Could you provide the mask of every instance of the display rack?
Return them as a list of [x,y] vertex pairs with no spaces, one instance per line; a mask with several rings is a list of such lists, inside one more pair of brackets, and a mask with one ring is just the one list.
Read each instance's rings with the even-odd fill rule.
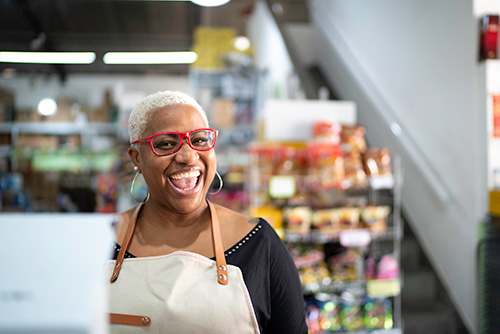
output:
[[[392,175],[371,179],[366,188],[360,189],[335,189],[335,198],[346,197],[356,198],[355,202],[362,198],[365,203],[372,205],[390,205],[391,213],[387,219],[387,228],[380,232],[369,231],[364,228],[327,233],[312,229],[305,232],[289,231],[285,223],[276,222],[278,220],[287,221],[284,216],[277,218],[270,213],[268,217],[259,209],[270,204],[263,204],[262,193],[267,191],[273,175],[263,174],[262,169],[262,164],[258,161],[259,157],[254,155],[250,158],[249,181],[247,186],[250,196],[251,213],[261,215],[273,225],[289,248],[305,245],[322,249],[328,245],[336,243],[342,243],[342,238],[351,238],[352,248],[358,250],[365,255],[370,251],[380,251],[389,252],[400,264],[400,242],[403,234],[401,220],[401,165],[398,157],[392,157]],[[374,299],[381,298],[389,299],[391,303],[392,323],[388,322],[385,329],[362,329],[351,331],[339,328],[339,332],[361,334],[367,333],[390,334],[402,334],[401,301],[402,273],[398,265],[398,275],[391,279],[371,279],[359,278],[355,280],[340,280],[329,277],[310,283],[305,283],[302,275],[303,290],[306,301],[309,296],[317,294],[328,294],[340,296],[343,292],[351,290],[363,290],[363,294]],[[269,194],[272,205],[282,210],[288,205],[286,198],[272,198]],[[300,191],[306,175],[279,175],[295,179],[296,191]],[[325,329],[321,332],[316,331],[313,333],[331,333],[337,331]],[[294,259],[299,270],[305,266]],[[286,184],[281,184],[282,188],[287,188]],[[332,207],[339,204],[332,203]]]

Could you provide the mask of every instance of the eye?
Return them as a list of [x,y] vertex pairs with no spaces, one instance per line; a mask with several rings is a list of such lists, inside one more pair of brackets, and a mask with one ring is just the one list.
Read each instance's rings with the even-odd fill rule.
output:
[[174,150],[179,146],[179,140],[178,136],[172,135],[162,135],[155,137],[153,140],[153,146],[155,150],[169,151]]

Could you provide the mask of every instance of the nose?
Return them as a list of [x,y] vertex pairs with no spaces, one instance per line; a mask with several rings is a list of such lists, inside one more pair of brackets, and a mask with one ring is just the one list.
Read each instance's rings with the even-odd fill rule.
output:
[[179,163],[188,164],[188,165],[193,163],[197,160],[199,159],[199,155],[197,151],[191,148],[188,142],[189,138],[184,138],[181,145],[180,149],[176,152],[175,156],[175,160]]

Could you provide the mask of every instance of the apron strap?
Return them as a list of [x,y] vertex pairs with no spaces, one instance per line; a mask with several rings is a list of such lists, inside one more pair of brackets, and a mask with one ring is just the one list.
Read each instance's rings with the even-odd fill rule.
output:
[[218,282],[223,285],[228,285],[228,273],[226,261],[220,231],[218,216],[215,208],[211,202],[207,200],[208,205],[210,209],[212,225],[212,234],[216,261]]
[[[210,210],[211,218],[212,233],[217,270],[217,278],[219,283],[223,285],[228,285],[228,271],[220,231],[220,227],[217,213],[215,208],[211,202],[207,200],[208,205]],[[133,235],[137,222],[139,213],[143,206],[143,202],[136,207],[132,216],[128,227],[122,242],[120,250],[118,254],[110,281],[114,283],[117,279],[121,269],[126,251],[127,251]]]
[[139,213],[142,208],[144,203],[140,203],[135,210],[132,215],[131,220],[121,244],[121,247],[116,260],[114,269],[111,277],[109,282],[113,282],[117,279],[121,269],[126,251],[127,251],[135,229],[137,222]]

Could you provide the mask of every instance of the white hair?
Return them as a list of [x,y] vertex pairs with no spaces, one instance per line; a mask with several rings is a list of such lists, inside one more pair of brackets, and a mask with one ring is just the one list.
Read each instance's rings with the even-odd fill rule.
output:
[[205,112],[195,99],[185,93],[178,91],[163,91],[148,95],[135,105],[129,117],[129,123],[128,125],[129,129],[130,143],[140,139],[144,132],[147,124],[154,112],[167,106],[177,105],[180,104],[189,105],[195,108],[200,113],[208,128],[208,120]]

